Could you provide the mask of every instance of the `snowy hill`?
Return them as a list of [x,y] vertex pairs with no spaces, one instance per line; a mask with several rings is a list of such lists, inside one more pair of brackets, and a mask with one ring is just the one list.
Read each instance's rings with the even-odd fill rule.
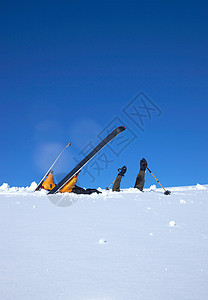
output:
[[45,191],[32,193],[36,185],[34,182],[30,187],[25,188],[9,187],[6,183],[0,187],[0,238],[1,242],[0,251],[0,299],[9,300],[29,299],[34,300],[104,299],[179,300],[205,300],[208,296],[207,284],[208,280],[208,185],[199,185],[188,187],[169,188],[173,193],[169,196],[164,195],[162,190],[153,186],[149,189],[145,189],[144,193],[130,189],[117,193],[105,191],[100,195],[77,195],[47,196]]

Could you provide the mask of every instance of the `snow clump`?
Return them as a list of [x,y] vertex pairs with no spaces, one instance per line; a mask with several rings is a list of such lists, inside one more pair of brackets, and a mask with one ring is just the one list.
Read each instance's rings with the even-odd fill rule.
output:
[[150,187],[150,191],[156,191],[156,185],[151,185]]
[[103,244],[107,242],[108,241],[102,238],[100,239],[99,240],[99,244]]
[[205,187],[204,186],[199,184],[200,183],[198,183],[197,182],[196,189],[201,190],[205,190],[207,188]]
[[9,187],[8,183],[3,183],[0,187],[0,191],[8,191],[10,187]]
[[169,224],[170,228],[171,227],[177,226],[176,225],[175,221],[170,221]]

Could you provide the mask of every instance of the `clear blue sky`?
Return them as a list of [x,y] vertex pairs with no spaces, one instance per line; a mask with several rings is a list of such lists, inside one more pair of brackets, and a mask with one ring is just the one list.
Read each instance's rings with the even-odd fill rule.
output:
[[[91,141],[96,145],[99,141],[98,135],[117,117],[128,129],[123,135],[130,143],[117,155],[107,148],[103,151],[111,162],[107,165],[104,161],[100,173],[95,170],[97,161],[91,162],[90,178],[89,174],[82,172],[79,179],[79,185],[87,187],[106,187],[116,177],[117,168],[127,164],[128,172],[122,182],[123,187],[133,186],[139,167],[139,161],[143,156],[147,159],[150,168],[165,186],[191,185],[198,183],[208,183],[207,169],[208,161],[207,117],[208,111],[208,22],[207,13],[208,5],[205,1],[22,1],[0,1],[0,101],[1,105],[0,126],[1,133],[0,184],[7,181],[10,186],[27,186],[34,180],[38,182],[67,142],[71,140],[72,146],[65,152],[54,170],[58,179],[73,167],[75,159],[80,160],[82,156],[81,152]],[[126,114],[124,109],[141,90],[154,104],[157,110],[151,112],[151,117],[143,117],[143,130]],[[146,174],[146,188],[155,183],[150,174]]]

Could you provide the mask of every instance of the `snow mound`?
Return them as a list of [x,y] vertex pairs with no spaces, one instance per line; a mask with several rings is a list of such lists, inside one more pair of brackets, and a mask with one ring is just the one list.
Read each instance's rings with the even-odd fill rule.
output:
[[23,187],[10,187],[8,183],[3,183],[0,187],[0,193],[4,193],[2,194],[9,193],[14,194],[19,193],[17,194],[33,193],[35,190],[37,186],[37,183],[35,182],[33,182],[29,185],[31,186]]
[[206,187],[198,183],[197,182],[196,189],[201,190],[206,190]]
[[10,187],[9,187],[8,183],[3,183],[0,187],[0,191],[3,192],[1,191],[6,192],[8,191]]
[[[29,193],[31,193],[30,194],[34,192],[37,186],[37,184],[34,180],[29,186],[23,187],[10,187],[8,183],[3,183],[0,187],[0,194],[16,194],[20,195],[21,194],[25,195]],[[121,193],[130,194],[139,194],[143,193],[139,190],[134,188],[121,189],[120,193],[116,193],[111,190],[106,190],[99,187],[98,190],[103,193],[102,194],[103,196],[112,197],[112,196],[115,198],[120,197]],[[191,190],[206,190],[208,189],[208,185],[202,185],[198,183],[194,186],[190,186],[172,187],[168,187],[168,190],[171,190],[172,193],[177,192],[179,192]],[[144,192],[150,192],[163,193],[163,191],[161,188],[157,188],[156,185],[152,185],[148,188],[144,188]],[[39,196],[48,194],[47,193],[47,191],[43,190],[33,193]],[[96,196],[92,194],[92,198]],[[184,203],[182,200],[180,203]]]
[[157,187],[156,189],[156,185],[151,185],[150,187],[150,191],[156,191]]

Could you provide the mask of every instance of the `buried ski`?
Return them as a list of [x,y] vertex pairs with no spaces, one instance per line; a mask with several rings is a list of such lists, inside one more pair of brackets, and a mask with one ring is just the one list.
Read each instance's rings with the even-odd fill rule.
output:
[[120,126],[115,129],[105,138],[83,159],[78,165],[61,180],[48,194],[54,194],[58,192],[65,184],[81,170],[97,153],[111,141],[120,133],[124,131],[126,129],[124,126]]

